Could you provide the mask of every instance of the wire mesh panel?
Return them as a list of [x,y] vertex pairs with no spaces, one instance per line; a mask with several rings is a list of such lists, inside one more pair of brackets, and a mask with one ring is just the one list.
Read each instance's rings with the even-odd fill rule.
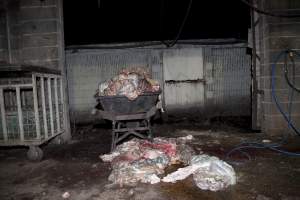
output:
[[17,112],[14,113],[10,112],[11,113],[7,113],[6,118],[7,128],[7,132],[8,140],[12,140],[19,139],[19,137],[20,137],[18,133],[19,133],[19,129],[18,122]]
[[34,114],[33,110],[28,110],[23,112],[23,120],[24,138],[25,140],[29,140],[37,137],[35,129],[36,129]]

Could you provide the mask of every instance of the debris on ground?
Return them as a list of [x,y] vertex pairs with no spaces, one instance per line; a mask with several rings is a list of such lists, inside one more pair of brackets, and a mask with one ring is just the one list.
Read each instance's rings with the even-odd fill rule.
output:
[[[236,183],[236,178],[234,170],[231,166],[215,157],[206,155],[195,155],[195,152],[187,142],[192,140],[193,136],[185,136],[187,137],[171,138],[162,138],[158,137],[153,139],[153,143],[147,140],[137,139],[133,139],[118,146],[116,148],[112,153],[100,156],[101,159],[106,162],[111,162],[112,166],[112,171],[108,179],[113,183],[121,186],[126,185],[136,185],[138,182],[154,184],[161,182],[175,182],[186,178],[191,175],[192,175],[197,186],[202,189],[215,191],[223,189]],[[165,168],[173,164],[177,164],[182,163],[187,166],[178,170],[163,177],[165,172]]]
[[176,139],[181,141],[183,142],[188,141],[190,141],[194,139],[193,135],[186,135],[188,136],[179,137]]
[[68,199],[70,197],[70,193],[68,192],[64,192],[62,195],[63,200],[64,199]]
[[271,198],[260,194],[256,197],[256,200],[271,200]]
[[265,143],[271,143],[272,141],[268,139],[263,139],[262,142]]
[[121,70],[119,74],[111,79],[111,80],[99,84],[98,90],[96,95],[99,96],[106,96],[125,95],[128,99],[133,100],[143,93],[156,92],[160,90],[159,82],[150,78],[151,77],[149,72],[144,68],[133,68],[129,69],[125,69]]
[[110,154],[106,154],[101,156],[101,159],[105,162],[110,162],[116,157],[120,155],[120,152],[115,152],[117,151],[114,152]]

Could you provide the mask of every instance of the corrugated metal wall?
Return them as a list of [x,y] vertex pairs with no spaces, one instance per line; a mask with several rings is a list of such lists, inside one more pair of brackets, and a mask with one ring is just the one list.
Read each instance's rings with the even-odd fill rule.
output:
[[[66,51],[66,60],[68,81],[70,108],[72,113],[72,117],[78,122],[84,122],[92,120],[93,116],[89,113],[95,104],[94,95],[99,82],[107,80],[118,73],[121,69],[129,67],[148,67],[152,73],[153,78],[159,80],[164,88],[163,66],[165,52],[173,49],[154,48],[140,48],[138,49],[108,49],[86,50],[79,50],[75,52],[71,50]],[[246,53],[245,47],[212,46],[185,46],[172,50],[184,49],[193,54],[193,50],[199,52],[199,48],[202,49],[203,63],[203,72],[206,83],[202,91],[204,99],[204,104],[199,105],[204,112],[208,115],[250,115],[250,57]],[[193,93],[198,89],[192,86],[192,91],[185,91],[186,94]]]
[[69,97],[70,109],[72,113],[73,120],[80,121],[90,121],[93,116],[91,116],[90,112],[96,103],[95,99],[93,98],[99,83],[105,81],[118,74],[118,72],[122,69],[130,67],[144,67],[149,68],[154,78],[158,80],[162,80],[162,73],[160,63],[159,52],[154,50],[143,50],[89,50],[81,51],[77,53],[67,52],[66,57],[67,73],[68,79]]
[[206,86],[206,106],[209,112],[213,115],[251,115],[251,90],[250,92],[251,84],[251,57],[246,54],[246,48],[232,47],[230,48],[212,48],[206,49],[205,54],[206,76],[207,83]]

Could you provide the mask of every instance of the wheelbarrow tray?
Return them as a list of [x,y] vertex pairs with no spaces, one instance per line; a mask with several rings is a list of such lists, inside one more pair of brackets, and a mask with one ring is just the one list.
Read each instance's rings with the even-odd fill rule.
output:
[[118,95],[114,96],[100,96],[96,97],[97,101],[101,104],[102,110],[116,114],[131,114],[144,113],[148,111],[153,107],[156,105],[160,91],[159,92],[145,93],[144,93],[140,95],[135,99],[134,100],[130,100],[125,96]]

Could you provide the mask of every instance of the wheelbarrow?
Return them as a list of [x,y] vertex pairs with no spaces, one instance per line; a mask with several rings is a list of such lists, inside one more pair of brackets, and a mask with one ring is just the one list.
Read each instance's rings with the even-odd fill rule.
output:
[[144,139],[148,139],[152,140],[152,133],[151,129],[150,118],[155,114],[157,109],[156,106],[160,92],[153,92],[151,93],[146,93],[139,95],[136,99],[130,100],[125,96],[97,96],[96,98],[99,103],[97,107],[99,109],[99,113],[102,119],[110,120],[112,123],[112,135],[111,152],[115,149],[116,145],[126,138],[131,135]]

